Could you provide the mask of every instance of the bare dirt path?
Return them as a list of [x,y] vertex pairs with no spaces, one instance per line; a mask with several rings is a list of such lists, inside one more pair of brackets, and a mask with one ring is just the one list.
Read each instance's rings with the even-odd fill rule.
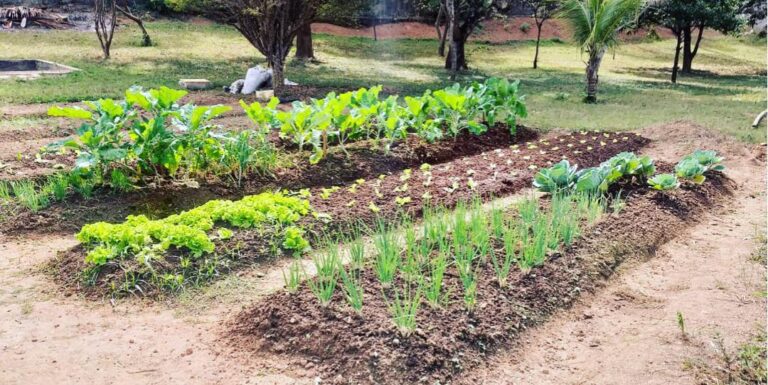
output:
[[[649,129],[650,136],[663,139],[648,151],[672,160],[689,150],[686,146],[713,147],[727,152],[728,174],[742,184],[731,211],[714,215],[692,230],[691,237],[666,246],[666,255],[630,268],[606,289],[528,335],[522,345],[525,350],[492,357],[490,368],[470,374],[471,383],[510,384],[626,383],[627,379],[647,379],[649,383],[678,383],[685,374],[679,370],[687,346],[680,341],[675,320],[676,311],[684,313],[692,335],[705,335],[713,327],[736,340],[754,329],[755,321],[763,320],[764,303],[743,293],[763,276],[744,260],[754,247],[753,237],[765,213],[764,163],[753,161],[745,147],[724,142],[697,128],[681,124]],[[167,303],[149,303],[131,300],[112,305],[107,301],[94,303],[75,297],[63,298],[39,268],[41,264],[75,243],[70,236],[55,236],[0,239],[0,381],[4,384],[145,384],[176,383],[199,384],[313,384],[311,362],[304,368],[291,367],[268,356],[246,356],[228,350],[219,340],[226,320],[262,294],[282,287],[281,264],[262,265],[220,281],[201,292],[188,294]]]
[[[766,205],[765,161],[755,160],[748,148],[685,122],[649,128],[644,133],[656,141],[645,152],[653,156],[675,159],[695,148],[717,148],[726,154],[727,174],[740,184],[731,206],[709,215],[682,237],[664,246],[653,260],[625,265],[617,278],[597,294],[583,298],[578,305],[523,336],[518,349],[493,357],[485,369],[475,373],[467,384],[696,384],[691,372],[684,368],[686,362],[702,355],[702,349],[709,349],[716,333],[723,335],[726,346],[731,352],[758,330],[765,329],[766,299],[758,294],[765,288],[765,268],[749,259],[757,246],[756,234],[765,233]],[[677,323],[677,311],[683,315],[690,338],[685,342]]]

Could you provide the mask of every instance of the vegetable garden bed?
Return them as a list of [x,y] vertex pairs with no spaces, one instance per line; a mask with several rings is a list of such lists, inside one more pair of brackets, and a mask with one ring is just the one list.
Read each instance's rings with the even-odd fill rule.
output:
[[[324,307],[318,302],[317,281],[312,285],[300,285],[295,293],[281,292],[263,298],[232,320],[228,341],[244,351],[266,349],[302,366],[308,361],[313,362],[319,376],[327,383],[375,383],[380,384],[470,382],[471,370],[496,351],[512,347],[520,333],[530,326],[541,322],[554,312],[572,304],[582,292],[596,290],[626,259],[650,257],[658,247],[676,236],[698,220],[701,215],[729,195],[734,186],[728,178],[718,172],[710,172],[704,184],[667,191],[654,191],[645,187],[629,184],[620,186],[628,198],[620,214],[608,215],[588,230],[570,246],[548,255],[544,262],[528,270],[511,270],[504,287],[499,284],[490,262],[482,263],[477,272],[476,303],[468,312],[462,271],[455,264],[445,271],[446,299],[438,308],[422,304],[410,332],[404,335],[403,330],[393,324],[393,310],[409,296],[401,277],[393,286],[382,286],[381,276],[366,268],[359,276],[363,303],[362,311],[356,313],[348,303],[350,295],[344,282]],[[661,164],[657,167],[664,171],[671,170],[671,165]]]
[[240,187],[226,180],[216,179],[199,181],[193,184],[165,181],[159,181],[153,186],[129,192],[97,191],[89,199],[74,195],[64,201],[54,203],[49,207],[37,212],[19,207],[1,206],[0,233],[18,235],[34,231],[57,232],[74,232],[87,223],[99,221],[121,221],[129,215],[145,214],[154,217],[161,217],[192,208],[215,198],[237,199],[250,194],[257,194],[268,190],[283,189],[295,190],[331,184],[344,184],[360,178],[368,179],[425,163],[439,163],[462,157],[507,147],[511,144],[538,139],[538,133],[520,125],[513,136],[506,125],[499,124],[480,136],[464,132],[455,139],[428,143],[412,135],[395,146],[388,155],[371,149],[370,143],[365,142],[355,143],[349,146],[349,158],[334,150],[319,164],[310,164],[302,154],[291,151],[287,152],[286,166],[276,169],[273,175],[249,175]]
[[[358,180],[349,185],[314,188],[302,194],[316,215],[304,215],[294,223],[313,245],[328,236],[339,237],[351,227],[363,223],[371,226],[378,218],[391,220],[406,212],[419,217],[424,204],[448,207],[475,197],[499,197],[513,193],[529,185],[535,171],[567,157],[585,166],[595,165],[622,151],[637,151],[649,141],[636,134],[621,134],[582,132],[539,139],[435,165],[428,165],[366,180]],[[152,251],[149,260],[144,256],[147,251],[132,250],[136,255],[126,260],[107,261],[100,269],[92,269],[92,262],[86,262],[85,258],[94,248],[79,246],[62,253],[52,264],[53,276],[69,291],[80,291],[94,297],[130,293],[146,295],[161,295],[163,287],[176,291],[189,283],[200,284],[257,261],[268,261],[293,252],[285,250],[282,227],[272,223],[259,223],[257,229],[219,222],[214,223],[217,227],[235,230],[231,238],[224,239],[208,228],[216,245],[215,250],[192,256],[189,249],[166,248],[160,251]],[[109,246],[125,250],[127,240]],[[107,227],[104,232],[117,231],[111,227]],[[176,244],[185,240],[174,238]]]

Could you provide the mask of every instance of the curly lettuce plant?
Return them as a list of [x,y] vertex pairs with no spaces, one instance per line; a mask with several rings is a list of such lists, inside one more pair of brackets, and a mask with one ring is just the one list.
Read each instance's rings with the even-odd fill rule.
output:
[[167,268],[169,260],[165,259],[171,249],[181,254],[186,264],[216,260],[215,239],[230,239],[234,234],[225,225],[231,228],[258,228],[269,226],[283,235],[282,247],[295,253],[300,253],[306,250],[310,244],[303,237],[304,231],[293,224],[310,212],[309,202],[303,198],[268,192],[245,197],[237,201],[213,200],[193,209],[161,219],[153,220],[143,215],[129,216],[125,222],[116,224],[101,222],[85,225],[76,236],[88,252],[85,258],[87,272],[98,273],[101,267],[111,264],[122,265],[126,262],[136,262],[142,269],[133,273],[154,276],[154,271],[161,266]]

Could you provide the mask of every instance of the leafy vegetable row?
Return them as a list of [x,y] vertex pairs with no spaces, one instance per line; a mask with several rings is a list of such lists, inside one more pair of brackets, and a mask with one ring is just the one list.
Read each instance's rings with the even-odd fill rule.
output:
[[[208,258],[215,250],[214,240],[219,239],[228,239],[234,235],[228,227],[258,229],[267,224],[282,233],[282,248],[300,253],[310,245],[303,237],[303,230],[294,225],[300,218],[310,212],[309,202],[301,197],[287,196],[279,192],[247,196],[237,201],[213,200],[193,209],[158,220],[150,220],[145,215],[129,216],[125,222],[117,224],[102,222],[85,225],[75,237],[89,250],[85,260],[89,274],[95,277],[104,266],[111,265],[120,266],[124,271],[142,277],[146,275],[153,279],[160,279],[162,285],[172,282],[181,285],[184,280],[186,270],[190,267],[202,267],[206,270],[218,268],[215,258]],[[170,249],[180,254],[179,261],[180,272],[170,273],[159,277],[155,276],[155,264],[163,265],[168,263],[167,256]],[[138,265],[139,269],[130,269],[125,266]],[[128,287],[119,289],[131,290],[132,284]]]
[[379,97],[381,86],[338,94],[331,92],[323,99],[313,99],[308,103],[296,101],[289,112],[276,109],[279,102],[275,97],[265,106],[257,102],[248,105],[241,101],[242,106],[251,120],[258,126],[260,131],[279,129],[281,137],[291,140],[303,151],[308,145],[312,150],[310,161],[317,164],[327,153],[329,145],[336,144],[346,153],[345,144],[351,141],[371,138],[387,152],[396,140],[405,138],[407,133],[411,132],[430,142],[447,137],[455,137],[465,130],[477,135],[485,132],[498,121],[505,121],[511,131],[516,130],[516,117],[525,117],[527,113],[523,96],[518,94],[519,81],[511,82],[505,79],[489,78],[483,83],[476,83],[463,87],[457,84],[441,90],[433,91],[428,90],[420,97],[405,96],[402,104],[397,96],[390,96],[385,99]]
[[534,176],[533,185],[541,191],[551,193],[576,191],[581,192],[606,192],[612,184],[627,178],[638,180],[657,190],[668,190],[676,188],[680,185],[679,178],[698,184],[702,183],[705,179],[704,173],[710,170],[720,171],[724,170],[724,166],[720,164],[724,158],[718,156],[715,151],[707,150],[698,150],[683,158],[675,167],[675,174],[661,174],[655,175],[656,169],[654,162],[649,156],[643,156],[639,157],[632,152],[621,152],[598,166],[578,170],[577,165],[571,165],[567,160],[563,160],[551,167],[542,169]]
[[137,184],[143,177],[172,177],[211,173],[232,175],[238,183],[243,175],[250,171],[264,172],[274,165],[275,155],[272,145],[266,140],[264,131],[249,131],[238,134],[214,131],[218,127],[210,123],[212,119],[230,110],[229,106],[197,106],[189,104],[181,106],[177,103],[188,92],[164,87],[157,89],[144,90],[139,87],[133,87],[125,92],[125,100],[102,99],[85,103],[88,109],[77,107],[53,107],[48,110],[49,115],[85,120],[84,124],[78,129],[74,138],[47,146],[46,151],[74,151],[77,156],[73,173],[79,176],[115,186]]

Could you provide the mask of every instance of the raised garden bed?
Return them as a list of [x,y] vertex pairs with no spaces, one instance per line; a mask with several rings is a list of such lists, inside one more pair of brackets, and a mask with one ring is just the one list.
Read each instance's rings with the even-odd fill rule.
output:
[[128,193],[105,191],[96,191],[94,197],[85,199],[76,195],[38,212],[10,206],[0,207],[0,212],[4,211],[0,225],[0,233],[18,235],[32,231],[59,232],[74,232],[87,223],[99,221],[119,221],[130,215],[144,214],[155,217],[161,217],[194,207],[216,198],[237,199],[243,196],[276,189],[287,189],[291,190],[347,183],[360,178],[368,179],[427,163],[435,164],[448,161],[458,157],[477,154],[517,143],[538,139],[538,133],[520,125],[515,135],[511,135],[507,127],[500,124],[480,136],[464,133],[455,139],[428,143],[414,136],[399,144],[387,155],[371,149],[369,143],[356,143],[349,148],[349,158],[335,150],[319,164],[310,165],[302,154],[289,150],[285,162],[286,166],[278,168],[271,176],[250,175],[239,188],[227,180],[202,181],[193,186],[183,183],[176,184],[167,182]]
[[[308,238],[313,244],[327,236],[343,234],[351,226],[362,222],[371,225],[378,219],[392,219],[405,212],[418,216],[425,204],[449,207],[476,197],[500,197],[511,194],[529,186],[533,175],[538,168],[545,167],[566,157],[584,166],[595,166],[621,151],[637,151],[649,141],[636,134],[621,134],[582,132],[529,141],[438,164],[387,174],[367,180],[360,180],[344,186],[329,186],[310,189],[308,198],[312,208],[319,216],[307,215],[296,223],[308,232]],[[218,242],[217,249],[211,256],[217,259],[215,275],[206,273],[206,281],[255,261],[273,260],[279,256],[282,238],[259,236],[255,233],[235,231],[235,237]],[[121,288],[126,277],[120,270],[110,269],[89,278],[91,285],[84,285],[82,271],[86,270],[85,248],[78,246],[60,254],[52,267],[54,277],[70,290],[81,291],[95,297],[114,294],[115,288]],[[171,258],[160,259],[151,276],[166,274],[184,274],[187,279],[198,280],[199,276],[195,271],[208,262],[208,258],[194,260],[192,266],[181,273],[178,266],[179,260],[185,253],[172,250]],[[154,285],[140,284],[141,288],[134,291],[147,295],[161,294]]]
[[[444,306],[434,309],[423,305],[416,318],[417,328],[408,336],[403,336],[393,324],[389,304],[382,297],[382,293],[391,293],[391,288],[381,286],[379,279],[367,269],[361,276],[364,305],[361,313],[354,312],[346,302],[339,289],[326,307],[320,306],[317,298],[305,284],[295,293],[279,292],[259,300],[231,320],[228,341],[239,350],[250,351],[267,350],[296,365],[304,366],[310,361],[324,383],[386,384],[459,382],[471,379],[471,370],[484,362],[490,353],[513,347],[519,335],[527,328],[543,321],[555,311],[571,305],[582,292],[596,290],[626,259],[650,257],[659,246],[672,239],[697,221],[701,215],[727,197],[735,186],[728,178],[717,172],[711,172],[703,185],[661,192],[633,185],[620,186],[629,197],[619,215],[608,215],[562,252],[550,254],[544,263],[528,271],[513,270],[506,288],[498,286],[492,269],[486,264],[478,272],[477,305],[471,313],[465,308],[457,271],[452,266],[446,273],[449,297]],[[670,170],[670,165],[660,165],[662,170]]]

